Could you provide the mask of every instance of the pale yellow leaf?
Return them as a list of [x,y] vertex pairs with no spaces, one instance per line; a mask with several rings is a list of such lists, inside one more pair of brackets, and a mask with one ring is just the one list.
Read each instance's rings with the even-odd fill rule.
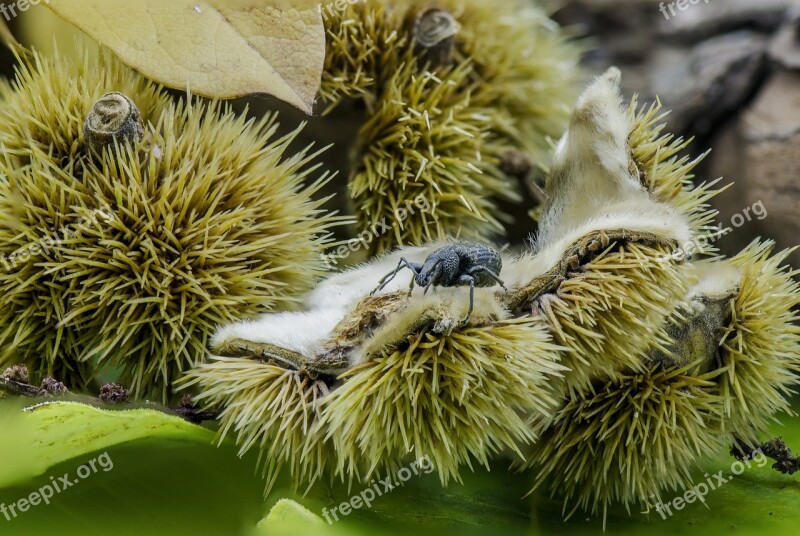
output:
[[[21,43],[29,48],[51,55],[57,50],[64,56],[85,51],[95,52],[98,47],[97,43],[73,25],[60,17],[50,10],[42,8],[17,19],[17,27]],[[81,46],[76,46],[77,42]]]
[[325,34],[318,2],[309,0],[51,0],[47,5],[57,14],[77,26],[104,46],[110,48],[126,63],[150,78],[170,87],[190,90],[193,94],[224,99],[263,93],[272,95],[310,113],[320,84],[325,52]]

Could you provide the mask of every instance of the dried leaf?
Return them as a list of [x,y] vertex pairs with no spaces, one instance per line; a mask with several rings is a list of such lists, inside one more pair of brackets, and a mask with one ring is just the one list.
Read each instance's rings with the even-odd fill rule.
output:
[[189,90],[196,95],[225,99],[260,93],[270,94],[310,114],[320,84],[325,52],[325,37],[321,13],[316,3],[309,0],[121,0],[51,0],[47,5],[58,15],[79,27],[102,45],[111,49],[126,63],[150,78],[170,87]]

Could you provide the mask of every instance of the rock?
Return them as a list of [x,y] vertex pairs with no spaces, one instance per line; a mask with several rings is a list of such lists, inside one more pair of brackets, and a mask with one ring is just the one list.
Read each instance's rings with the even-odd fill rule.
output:
[[[653,2],[653,6],[660,14],[658,31],[660,35],[687,42],[696,42],[706,39],[707,37],[744,29],[748,29],[768,34],[775,32],[784,20],[788,9],[797,3],[790,0],[728,0],[678,0],[663,1],[667,15],[660,11],[660,2]],[[683,11],[677,7],[680,3],[687,7]],[[670,4],[675,4],[672,9],[668,8]]]
[[[658,96],[666,108],[673,111],[670,117],[670,129],[676,133],[704,137],[711,132],[724,117],[747,102],[762,79],[768,64],[767,57],[770,36],[753,30],[742,30],[716,35],[715,31],[725,27],[777,28],[787,10],[786,3],[772,0],[761,6],[747,8],[747,3],[734,1],[732,6],[705,5],[703,0],[694,5],[686,0],[688,8],[668,21],[664,20],[657,2],[634,0],[582,0],[571,3],[557,15],[564,24],[579,25],[598,45],[597,50],[587,57],[586,65],[592,75],[602,73],[609,65],[616,65],[623,70],[623,90],[629,94],[638,93],[642,101],[652,101]],[[733,20],[745,19],[751,15],[762,22],[748,24],[728,23],[718,28],[708,29],[690,41],[680,36],[702,20],[714,20],[720,11]]]
[[712,38],[692,47],[662,45],[652,52],[647,62],[623,68],[623,88],[626,93],[640,95],[640,101],[647,102],[660,99],[666,109],[672,112],[669,117],[669,128],[673,132],[701,137],[709,135],[724,120],[748,101],[762,81],[768,68],[767,51],[769,39],[757,33],[748,31],[741,31]]
[[761,91],[756,99],[746,110],[744,115],[741,119],[743,136],[748,140],[756,143],[770,141],[784,141],[800,132],[800,73],[780,71],[773,75]]
[[[725,254],[735,254],[756,237],[775,238],[781,247],[795,246],[800,232],[800,47],[800,0],[682,0],[682,11],[677,0],[664,0],[665,10],[674,2],[675,15],[661,13],[659,0],[567,0],[557,17],[565,24],[577,24],[597,49],[584,61],[589,76],[601,73],[612,64],[622,68],[625,94],[639,93],[641,102],[652,102],[657,96],[672,114],[668,118],[668,130],[674,134],[698,138],[689,151],[695,154],[710,146],[714,150],[696,174],[701,181],[721,177],[736,184],[716,199],[722,225],[732,224],[731,218],[761,203],[768,214],[763,220],[753,216],[718,243]],[[800,252],[791,261],[800,267]]]
[[747,101],[761,81],[767,66],[766,53],[768,42],[765,37],[751,31],[740,31],[710,39],[695,46],[687,56],[680,57],[677,62],[663,61],[664,53],[657,57],[649,68],[652,73],[650,80],[650,91],[659,96],[666,107],[674,112],[670,116],[671,128],[683,132],[689,131],[698,136],[704,136],[711,132],[719,122]]
[[[800,232],[800,122],[800,73],[779,71],[770,78],[757,97],[734,123],[722,132],[713,143],[715,149],[711,156],[710,167],[713,176],[723,176],[736,182],[735,187],[717,200],[716,206],[720,210],[723,221],[729,221],[730,216],[760,201],[767,210],[767,217],[731,234],[729,238],[732,247],[740,248],[748,243],[754,235],[775,238],[781,248],[795,246]],[[791,261],[796,266],[800,265],[800,254],[795,253]]]
[[769,48],[769,56],[771,60],[788,69],[800,70],[800,7],[796,10],[792,10],[787,21],[775,36]]

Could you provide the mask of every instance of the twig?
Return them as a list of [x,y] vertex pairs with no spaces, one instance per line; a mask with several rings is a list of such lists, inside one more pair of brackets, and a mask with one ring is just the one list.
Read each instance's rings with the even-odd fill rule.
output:
[[215,420],[219,417],[220,413],[217,409],[211,409],[203,410],[194,407],[190,408],[178,407],[180,408],[167,408],[173,413],[187,421],[194,424],[200,424],[206,421],[210,421]]
[[[44,378],[41,388],[19,379],[27,378],[27,370],[20,366],[15,366],[5,371],[0,377],[0,391],[13,396],[21,396],[31,398],[44,398],[56,396],[75,398],[66,388],[63,384],[52,378]],[[217,419],[220,414],[220,410],[212,409],[198,408],[194,403],[190,395],[185,395],[179,407],[146,406],[150,409],[155,409],[162,412],[178,416],[191,423],[196,424]],[[116,384],[106,384],[101,388],[100,397],[90,397],[89,402],[101,406],[129,404],[127,392],[124,388]],[[81,396],[82,401],[86,400]]]
[[731,455],[740,460],[746,459],[751,459],[756,452],[760,452],[775,461],[772,468],[784,474],[792,475],[800,470],[800,456],[793,456],[791,451],[783,441],[781,437],[777,437],[754,448],[739,438],[735,438],[735,443],[731,449]]
[[4,392],[11,395],[17,396],[34,397],[38,397],[42,395],[42,390],[38,387],[26,383],[20,382],[2,377],[0,377],[0,391]]

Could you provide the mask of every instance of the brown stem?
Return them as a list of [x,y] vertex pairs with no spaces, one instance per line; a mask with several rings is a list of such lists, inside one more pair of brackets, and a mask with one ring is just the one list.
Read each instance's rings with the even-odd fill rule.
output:
[[793,456],[791,451],[779,436],[756,447],[750,445],[739,438],[735,438],[735,442],[731,449],[731,455],[739,460],[750,459],[758,452],[774,460],[773,469],[785,474],[792,475],[800,470],[800,456]]
[[[45,380],[42,387],[38,387],[29,383],[12,379],[0,374],[0,391],[13,396],[19,396],[31,398],[42,398],[56,396],[71,398],[80,398],[66,391],[62,384],[51,378]],[[154,409],[169,414],[176,415],[193,424],[199,424],[206,421],[216,420],[221,412],[215,409],[206,409],[195,407],[190,397],[184,397],[179,407],[172,407],[146,406],[150,409]],[[127,394],[120,391],[121,387],[110,383],[101,389],[101,396],[97,398],[92,397],[87,401],[103,407],[109,404],[128,404]],[[86,402],[85,397],[80,397],[81,401]]]
[[214,409],[209,409],[205,410],[192,407],[179,407],[177,408],[168,408],[169,411],[174,414],[193,424],[200,424],[206,421],[218,420],[221,411]]
[[2,377],[0,377],[0,391],[13,396],[38,397],[42,395],[42,390],[38,387],[26,383],[20,382]]

